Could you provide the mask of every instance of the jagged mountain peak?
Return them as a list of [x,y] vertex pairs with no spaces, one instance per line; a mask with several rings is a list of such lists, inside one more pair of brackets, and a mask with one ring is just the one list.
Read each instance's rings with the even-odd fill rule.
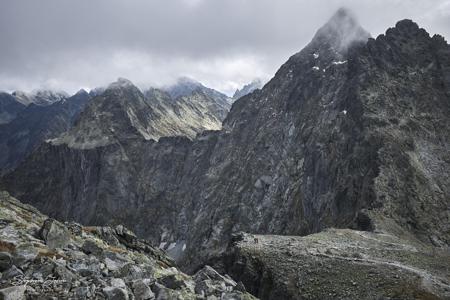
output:
[[251,82],[245,85],[240,89],[236,89],[236,90],[233,96],[233,100],[236,100],[252,92],[257,89],[260,89],[263,85],[263,84],[262,80],[258,78],[259,79],[255,79]]
[[85,89],[81,89],[77,91],[74,95],[87,95],[89,94]]
[[325,45],[335,47],[339,52],[344,52],[353,44],[359,42],[366,42],[371,35],[362,27],[352,11],[346,8],[340,8],[330,19],[324,26],[320,28],[313,39],[313,44]]
[[398,37],[401,39],[407,38],[407,39],[412,41],[417,40],[417,37],[422,36],[422,38],[429,38],[429,33],[424,29],[419,27],[417,23],[412,20],[408,19],[404,19],[396,23],[395,27],[391,28],[387,30],[385,35],[394,39]]
[[176,98],[189,95],[193,93],[196,90],[202,89],[206,88],[199,82],[191,78],[187,77],[179,77],[174,84],[164,87],[163,88],[166,92],[170,94],[171,97]]

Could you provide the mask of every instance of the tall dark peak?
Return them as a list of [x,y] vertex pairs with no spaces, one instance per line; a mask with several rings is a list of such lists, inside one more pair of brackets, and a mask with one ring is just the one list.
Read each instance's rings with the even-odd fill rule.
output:
[[395,28],[399,30],[412,32],[410,31],[416,31],[420,30],[419,25],[412,20],[408,19],[404,19],[396,23]]
[[357,19],[351,11],[345,8],[340,8],[322,28],[320,28],[313,39],[312,43],[316,46],[329,46],[340,52],[345,52],[352,44],[367,41],[370,35],[364,28],[362,28]]
[[412,42],[416,42],[419,39],[428,40],[430,36],[428,32],[424,29],[419,27],[419,25],[413,21],[408,19],[397,22],[396,26],[387,30],[385,36],[390,39],[396,39],[401,40],[404,42],[409,42],[406,40],[412,40]]

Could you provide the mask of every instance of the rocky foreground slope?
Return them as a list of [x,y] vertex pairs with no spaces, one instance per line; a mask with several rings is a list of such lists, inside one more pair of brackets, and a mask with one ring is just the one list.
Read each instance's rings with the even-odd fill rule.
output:
[[75,223],[61,223],[45,216],[31,206],[23,204],[4,192],[0,192],[0,299],[43,299],[43,297],[58,299],[113,299],[117,300],[138,299],[256,299],[244,291],[243,286],[237,284],[230,277],[220,275],[212,268],[207,266],[192,276],[188,276],[177,269],[173,261],[162,252],[145,241],[137,239],[133,233],[122,226],[110,227],[85,227]]
[[[188,269],[194,270],[210,259],[216,259],[223,254],[232,235],[240,230],[257,234],[306,235],[332,227],[382,232],[415,243],[419,241],[437,249],[448,249],[450,241],[450,173],[450,47],[441,36],[431,36],[411,20],[403,20],[375,39],[370,38],[348,11],[340,10],[316,35],[307,47],[290,58],[263,88],[241,98],[235,102],[220,131],[202,133],[194,140],[179,137],[161,138],[158,142],[142,139],[118,139],[113,143],[84,150],[67,144],[44,144],[13,172],[2,178],[1,185],[21,200],[31,203],[53,217],[65,220],[76,220],[86,224],[126,224],[140,236],[145,237],[165,249]],[[120,93],[127,93],[132,89],[121,87]],[[450,262],[442,261],[443,268],[449,268]],[[429,255],[433,255],[434,248],[427,248]],[[86,136],[73,136],[82,139]]]

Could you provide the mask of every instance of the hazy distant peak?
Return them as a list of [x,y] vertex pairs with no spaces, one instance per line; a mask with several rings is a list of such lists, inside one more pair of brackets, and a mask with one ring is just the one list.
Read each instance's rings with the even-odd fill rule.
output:
[[195,80],[188,77],[182,77],[178,78],[175,84],[168,86],[163,88],[166,92],[170,94],[171,97],[176,98],[184,96],[187,96],[191,94],[196,90],[200,89],[205,88],[201,83]]
[[26,93],[22,91],[15,91],[11,94],[18,102],[27,106],[33,102],[29,94]]
[[131,87],[135,87],[135,85],[129,80],[125,78],[121,78],[121,77],[117,79],[118,80],[114,82],[109,85],[107,89],[125,88]]
[[237,89],[234,94],[233,97],[234,100],[236,100],[252,92],[257,89],[260,89],[263,85],[263,81],[262,83],[261,79],[256,79],[251,82],[251,83],[244,85],[241,89]]
[[81,89],[77,91],[74,95],[85,95],[89,93],[85,90],[85,89]]
[[313,43],[328,43],[337,48],[336,50],[344,51],[351,45],[356,42],[365,42],[370,38],[370,34],[362,27],[352,11],[346,8],[340,8],[323,27],[320,28],[313,39]]

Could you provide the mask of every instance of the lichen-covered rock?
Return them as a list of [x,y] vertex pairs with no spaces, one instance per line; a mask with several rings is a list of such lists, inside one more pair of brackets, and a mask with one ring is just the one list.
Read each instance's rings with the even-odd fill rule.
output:
[[[151,246],[148,242],[137,239],[133,232],[121,226],[115,229],[104,227],[86,227],[71,223],[70,228],[80,228],[79,234],[69,234],[65,225],[48,218],[32,207],[21,203],[4,192],[0,192],[0,248],[3,268],[0,279],[0,295],[7,299],[34,299],[44,296],[59,299],[155,299],[155,294],[166,295],[170,299],[197,299],[201,295],[195,293],[195,284],[202,285],[204,280],[197,276],[196,280],[177,269],[171,259],[163,252]],[[237,299],[253,299],[249,294],[231,289],[237,295]],[[155,285],[157,283],[162,291],[158,294]],[[25,281],[27,287],[17,286]],[[206,297],[214,294],[203,294]],[[220,277],[215,277],[220,283]]]

